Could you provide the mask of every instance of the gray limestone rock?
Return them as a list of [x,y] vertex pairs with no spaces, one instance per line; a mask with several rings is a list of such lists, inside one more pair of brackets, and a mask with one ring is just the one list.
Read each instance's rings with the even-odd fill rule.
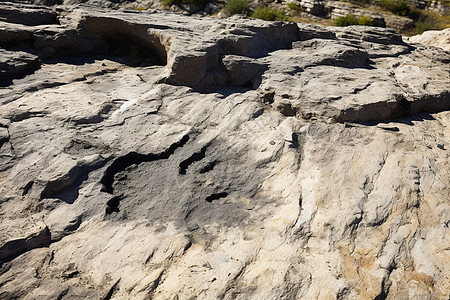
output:
[[38,69],[40,64],[38,56],[26,52],[18,51],[8,51],[0,48],[0,56],[1,54],[0,63],[0,80],[5,80],[22,77]]
[[41,19],[36,25],[17,17],[0,23],[1,82],[0,99],[0,299],[13,299],[443,299],[447,298],[449,269],[449,215],[450,81],[449,52],[408,42],[391,30],[358,26],[341,28],[256,20],[238,16],[227,19],[191,17],[154,10],[139,12],[68,6],[52,9],[14,6],[2,3],[0,7],[11,15],[56,16],[58,25]]
[[431,31],[426,31],[422,34],[414,36],[408,40],[415,43],[419,43],[430,46],[434,46],[442,48],[447,51],[450,51],[450,28],[448,28],[440,31],[436,31],[430,30]]

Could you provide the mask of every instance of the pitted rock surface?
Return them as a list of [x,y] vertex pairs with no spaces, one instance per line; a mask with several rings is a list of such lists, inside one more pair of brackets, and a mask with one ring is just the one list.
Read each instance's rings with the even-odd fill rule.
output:
[[47,299],[447,299],[449,287],[449,260],[450,168],[450,54],[441,49],[408,43],[392,30],[357,26],[326,29],[312,25],[254,20],[238,16],[227,19],[197,18],[156,11],[113,11],[89,7],[22,7],[2,2],[0,11],[8,11],[0,23],[0,216],[0,299]]

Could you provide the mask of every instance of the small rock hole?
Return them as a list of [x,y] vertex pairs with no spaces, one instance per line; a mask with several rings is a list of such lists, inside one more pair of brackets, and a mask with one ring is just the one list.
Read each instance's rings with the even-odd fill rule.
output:
[[220,193],[216,193],[209,195],[211,196],[206,197],[205,201],[209,203],[212,203],[212,201],[217,200],[221,198],[227,197],[228,195],[228,193],[226,192],[222,192]]

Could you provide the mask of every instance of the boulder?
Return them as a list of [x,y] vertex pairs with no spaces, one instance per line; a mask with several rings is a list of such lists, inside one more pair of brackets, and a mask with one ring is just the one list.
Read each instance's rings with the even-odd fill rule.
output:
[[434,30],[426,31],[420,35],[416,35],[410,38],[409,37],[409,41],[416,43],[419,43],[425,45],[439,47],[447,51],[450,51],[450,28],[449,28],[439,31]]

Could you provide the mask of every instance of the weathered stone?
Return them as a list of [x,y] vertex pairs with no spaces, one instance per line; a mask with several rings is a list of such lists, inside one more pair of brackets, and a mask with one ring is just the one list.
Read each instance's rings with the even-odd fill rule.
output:
[[323,0],[300,0],[300,5],[305,8],[306,11],[312,15],[325,17],[329,15],[330,11],[330,9],[326,7],[327,2]]
[[450,28],[449,28],[439,31],[426,31],[422,34],[414,36],[409,39],[409,41],[416,43],[420,43],[426,45],[439,47],[447,51],[450,51]]
[[[265,299],[444,299],[448,296],[449,250],[442,246],[448,244],[450,115],[450,54],[437,48],[411,44],[391,30],[358,26],[326,29],[311,25],[253,20],[242,17],[223,19],[191,17],[151,10],[140,12],[68,7],[58,9],[59,24],[19,25],[14,32],[25,32],[27,43],[18,43],[12,49],[0,39],[6,59],[1,71],[7,75],[0,92],[0,298],[39,299]],[[12,32],[13,25],[0,25],[0,30]],[[19,73],[9,66],[23,66]]]
[[227,55],[221,60],[227,70],[227,74],[230,79],[230,84],[236,86],[244,86],[253,87],[257,80],[257,76],[262,74],[268,67],[268,66],[259,63],[253,59],[250,59],[246,57],[231,55]]
[[0,48],[0,81],[3,80],[17,78],[30,73],[39,68],[40,63],[37,56],[32,54],[20,51],[8,51]]
[[45,7],[41,7],[30,5],[14,3],[10,3],[0,7],[0,21],[4,21],[9,23],[13,23],[27,25],[32,26],[48,24],[59,24],[57,18],[58,14],[55,10]]
[[16,236],[14,239],[3,241],[0,248],[0,265],[15,258],[19,255],[25,252],[41,247],[48,246],[50,242],[49,230],[45,224],[41,222],[34,227],[38,227],[33,229],[33,231],[29,232],[26,236],[18,238]]

